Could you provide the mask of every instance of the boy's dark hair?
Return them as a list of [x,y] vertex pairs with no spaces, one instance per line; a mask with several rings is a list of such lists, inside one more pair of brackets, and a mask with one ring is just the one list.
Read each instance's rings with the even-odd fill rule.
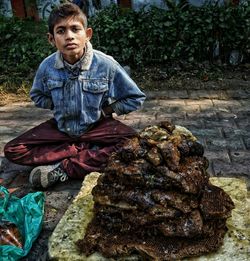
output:
[[50,14],[48,20],[49,34],[50,32],[53,36],[54,32],[53,31],[55,26],[60,20],[68,17],[72,17],[77,18],[82,22],[85,29],[87,28],[87,17],[77,5],[70,3],[65,3],[54,7]]

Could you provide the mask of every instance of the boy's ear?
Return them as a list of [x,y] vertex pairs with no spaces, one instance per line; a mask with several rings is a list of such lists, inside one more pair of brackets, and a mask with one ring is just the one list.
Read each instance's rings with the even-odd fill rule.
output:
[[88,42],[92,37],[93,33],[93,32],[92,28],[88,28],[86,30],[86,34]]
[[54,46],[55,46],[54,36],[50,33],[47,33],[48,40],[51,45]]

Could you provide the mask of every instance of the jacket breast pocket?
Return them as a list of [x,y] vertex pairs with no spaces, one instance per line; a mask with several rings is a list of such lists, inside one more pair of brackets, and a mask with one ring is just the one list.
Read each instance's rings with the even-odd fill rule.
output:
[[52,80],[48,80],[47,83],[48,88],[50,92],[52,99],[54,105],[59,105],[63,99],[63,87],[64,83],[62,81]]
[[103,103],[106,99],[108,88],[108,81],[96,81],[92,80],[94,81],[88,81],[84,82],[82,86],[83,94],[85,105],[89,111],[90,110],[95,111],[100,109],[101,108]]

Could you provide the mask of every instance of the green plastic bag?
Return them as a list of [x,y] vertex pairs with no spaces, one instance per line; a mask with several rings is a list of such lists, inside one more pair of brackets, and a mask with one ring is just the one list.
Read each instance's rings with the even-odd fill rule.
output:
[[8,190],[4,187],[0,185],[0,222],[8,221],[15,224],[20,232],[22,236],[23,248],[18,247],[10,245],[0,245],[0,261],[12,261],[17,260],[27,255],[31,248],[33,243],[37,238],[42,228],[44,212],[44,207],[45,197],[43,192],[30,193],[20,199],[16,197],[9,194]]

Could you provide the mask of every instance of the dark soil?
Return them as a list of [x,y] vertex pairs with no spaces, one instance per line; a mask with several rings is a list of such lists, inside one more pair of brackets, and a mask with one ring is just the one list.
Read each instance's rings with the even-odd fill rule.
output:
[[212,67],[208,65],[200,64],[196,68],[192,67],[190,68],[186,67],[184,68],[179,65],[163,66],[149,66],[140,70],[136,70],[132,72],[131,76],[140,87],[144,90],[150,90],[152,91],[172,89],[176,90],[187,89],[208,90],[212,89],[216,90],[236,89],[234,88],[245,89],[250,89],[250,64],[247,64],[236,67],[222,67],[214,66]]
[[28,95],[29,94],[21,93],[16,93],[18,94],[13,93],[9,93],[2,91],[0,91],[0,98],[1,96],[0,102],[0,106],[2,106],[10,104],[16,102],[26,102],[30,101],[30,99]]

